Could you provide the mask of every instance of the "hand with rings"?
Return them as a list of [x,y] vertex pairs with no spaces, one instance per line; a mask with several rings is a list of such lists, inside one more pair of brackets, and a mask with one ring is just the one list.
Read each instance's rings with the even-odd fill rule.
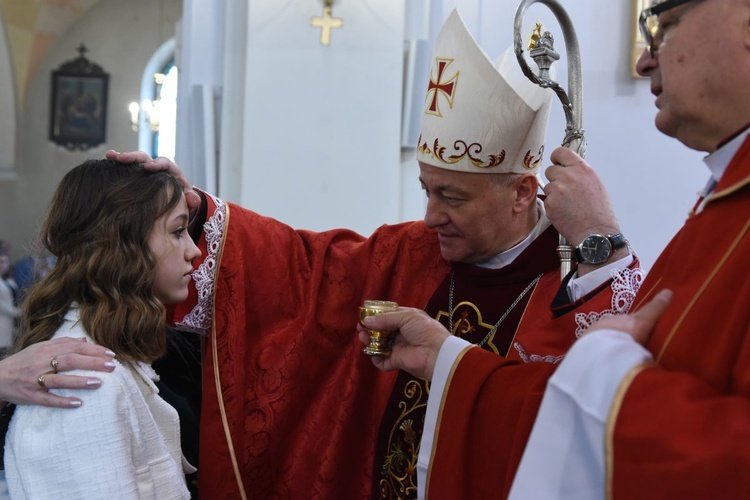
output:
[[58,361],[57,356],[53,356],[50,361],[50,365],[52,369],[52,372],[47,372],[38,376],[37,381],[38,385],[46,391],[47,387],[45,383],[45,376],[51,373],[56,374],[58,373]]
[[1,360],[0,361],[0,400],[17,404],[38,405],[66,408],[73,408],[81,406],[82,400],[76,397],[64,397],[48,392],[49,389],[97,389],[101,384],[101,379],[89,376],[66,375],[65,372],[72,370],[89,370],[109,372],[115,369],[114,354],[106,348],[95,345],[80,338],[61,338],[34,344]]

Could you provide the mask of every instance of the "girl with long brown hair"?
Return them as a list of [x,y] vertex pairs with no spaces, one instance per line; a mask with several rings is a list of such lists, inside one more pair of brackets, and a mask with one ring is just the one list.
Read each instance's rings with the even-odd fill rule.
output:
[[[13,498],[67,497],[72,498],[189,498],[183,473],[195,471],[181,456],[178,413],[159,396],[151,363],[163,355],[166,349],[165,305],[181,302],[187,297],[193,259],[201,254],[187,232],[189,214],[181,184],[167,172],[147,172],[141,164],[122,164],[108,160],[89,160],[65,174],[53,198],[41,233],[44,244],[57,259],[57,265],[33,290],[25,303],[19,349],[53,338],[79,337],[110,349],[116,356],[117,368],[111,373],[96,373],[102,380],[102,388],[87,395],[85,405],[75,412],[39,406],[18,406],[11,421],[6,442],[5,465],[9,491]],[[69,396],[77,391],[56,389],[54,393]],[[38,384],[44,386],[44,375],[39,375]]]

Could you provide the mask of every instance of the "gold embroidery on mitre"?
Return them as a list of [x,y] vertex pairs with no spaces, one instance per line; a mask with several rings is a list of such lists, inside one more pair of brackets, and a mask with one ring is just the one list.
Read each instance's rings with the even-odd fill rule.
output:
[[[425,110],[425,114],[431,114],[439,117],[443,117],[439,110],[438,97],[441,93],[447,100],[449,107],[452,108],[459,74],[458,70],[449,80],[442,82],[443,76],[446,69],[455,59],[450,58],[436,58],[437,68],[437,75],[434,80],[432,76],[432,68],[427,90],[425,100],[429,102]],[[430,93],[433,94],[430,100]]]
[[544,150],[544,144],[539,149],[539,150],[536,156],[532,155],[530,150],[526,152],[523,162],[524,168],[531,170],[536,168],[539,164],[541,162]]
[[425,155],[429,155],[430,157],[434,157],[434,155],[432,151],[428,146],[426,142],[422,144],[422,134],[420,133],[417,143],[418,144],[417,149],[418,152]]
[[[434,151],[427,145],[427,141],[423,143],[421,133],[417,142],[417,152],[438,159],[447,164],[454,164],[460,161],[463,157],[467,156],[473,165],[479,168],[490,168],[498,165],[504,161],[506,155],[505,150],[501,150],[499,154],[489,155],[486,161],[476,157],[482,150],[482,146],[476,142],[468,146],[465,141],[457,140],[454,144],[454,148],[458,153],[445,158],[446,147],[439,144],[439,139],[435,139],[434,144]],[[473,147],[475,151],[471,151]]]
[[449,164],[455,164],[467,156],[473,165],[480,168],[492,168],[502,163],[505,157],[505,150],[501,150],[499,154],[492,154],[488,155],[486,160],[481,159],[478,155],[482,152],[483,147],[478,143],[474,143],[467,145],[466,141],[458,140],[455,141],[453,147],[455,153],[445,157],[447,147],[439,144],[438,139],[436,139],[433,147],[435,156],[442,161]]

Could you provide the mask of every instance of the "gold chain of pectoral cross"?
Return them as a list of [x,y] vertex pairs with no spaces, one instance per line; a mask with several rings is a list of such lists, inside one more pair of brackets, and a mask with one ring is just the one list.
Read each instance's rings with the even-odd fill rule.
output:
[[[476,345],[480,347],[486,343],[496,331],[499,326],[521,300],[538,282],[542,276],[542,274],[540,274],[530,282],[527,286],[508,308],[481,341]],[[452,270],[449,292],[449,331],[453,334],[453,312],[454,280],[455,272]]]

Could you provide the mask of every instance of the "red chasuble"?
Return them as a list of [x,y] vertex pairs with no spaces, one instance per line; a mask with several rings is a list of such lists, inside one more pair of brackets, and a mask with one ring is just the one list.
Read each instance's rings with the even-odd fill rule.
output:
[[[355,336],[358,308],[364,299],[388,299],[401,305],[431,310],[437,317],[446,312],[451,267],[441,259],[436,233],[418,222],[382,227],[367,239],[345,229],[319,233],[294,230],[274,220],[210,197],[200,246],[203,254],[195,275],[197,291],[177,310],[178,326],[209,333],[204,369],[200,440],[199,487],[202,498],[365,498],[371,495],[377,435],[387,409],[397,374],[376,370]],[[518,363],[561,354],[575,338],[576,323],[612,307],[610,288],[594,295],[601,301],[585,300],[556,312],[551,306],[560,281],[555,252],[557,233],[548,229],[518,260],[531,264],[498,271],[477,270],[472,266],[455,266],[454,325],[472,340],[486,332],[536,275],[550,271],[523,298],[484,345],[495,359],[507,355]],[[555,313],[563,314],[566,330],[533,337],[539,325],[556,322]]]
[[674,291],[673,299],[646,347],[653,353],[657,366],[645,369],[621,389],[622,398],[614,402],[607,445],[608,459],[611,463],[608,486],[616,498],[750,498],[750,330],[750,143],[747,139],[729,165],[712,195],[707,199],[703,211],[690,217],[656,262],[636,302],[645,302],[661,289]]

